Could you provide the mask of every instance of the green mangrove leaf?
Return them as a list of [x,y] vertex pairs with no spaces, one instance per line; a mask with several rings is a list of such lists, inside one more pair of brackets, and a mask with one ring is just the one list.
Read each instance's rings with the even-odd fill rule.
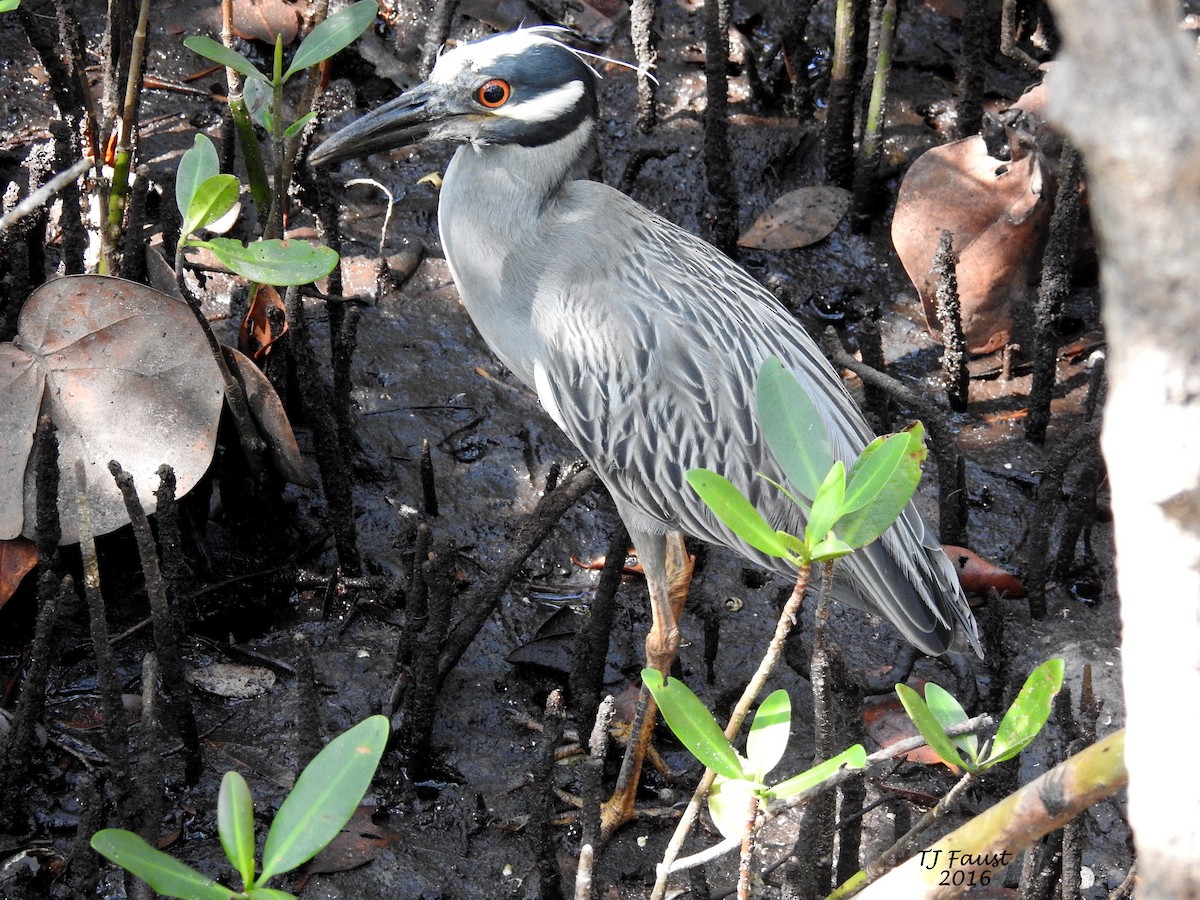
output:
[[172,857],[152,847],[138,835],[122,829],[105,829],[96,833],[90,841],[92,848],[103,856],[145,881],[159,894],[183,900],[230,900],[238,895]]
[[801,539],[787,532],[777,529],[776,534],[780,540],[791,554],[798,558],[803,559],[807,552],[807,548]]
[[[958,701],[949,692],[932,682],[926,682],[924,693],[925,703],[945,731],[968,721],[969,716]],[[979,764],[979,746],[978,737],[973,733],[950,737],[954,744],[975,764]]]
[[783,689],[775,691],[766,697],[757,709],[747,737],[746,757],[752,772],[758,781],[762,781],[770,771],[774,769],[784,754],[790,735],[791,708],[789,695]]
[[226,856],[240,875],[244,886],[248,888],[255,881],[255,840],[252,796],[244,778],[237,771],[227,771],[223,777],[218,797],[218,833]]
[[777,784],[768,789],[767,796],[771,799],[784,799],[801,794],[819,785],[837,773],[843,766],[853,769],[861,769],[866,767],[866,752],[861,745],[856,744],[831,759],[818,764],[806,771]]
[[282,78],[283,70],[283,41],[282,34],[277,32],[274,47],[272,85],[281,85],[285,79]]
[[197,132],[194,139],[193,147],[184,153],[177,168],[175,188],[177,206],[181,217],[186,217],[196,191],[203,182],[219,173],[219,158],[214,144],[206,135]]
[[821,542],[828,534],[841,517],[845,488],[845,471],[841,460],[834,462],[816,493],[805,531],[805,542],[810,548]]
[[286,128],[283,134],[285,139],[289,139],[300,133],[310,121],[316,118],[317,114],[315,111],[310,111],[301,117]]
[[331,15],[315,27],[303,41],[294,56],[291,64],[283,76],[284,82],[297,72],[321,62],[353,43],[373,22],[378,11],[378,0],[360,0]]
[[848,474],[844,509],[845,513],[857,511],[871,502],[881,493],[892,477],[909,445],[909,436],[903,433],[877,438],[866,447],[855,461]]
[[741,759],[710,712],[693,692],[680,679],[666,678],[656,669],[646,668],[642,670],[642,678],[652,694],[671,730],[690,752],[706,766],[719,774],[732,779],[740,779],[746,776]]
[[293,869],[312,858],[330,842],[349,821],[370,784],[386,745],[389,733],[389,720],[380,714],[364,720],[332,740],[309,764],[300,775],[292,791],[283,802],[270,827],[263,850],[263,869],[254,887],[262,887],[273,876]]
[[234,175],[218,174],[205,179],[195,190],[181,228],[181,238],[185,239],[200,229],[212,224],[230,211],[238,201],[240,184]]
[[254,80],[245,82],[243,89],[243,98],[246,108],[252,119],[269,133],[273,131],[273,121],[271,113],[271,108],[273,101],[273,89],[269,82]]
[[310,244],[302,240],[260,240],[245,246],[235,239],[213,238],[205,241],[191,240],[190,245],[209,248],[225,266],[248,280],[279,286],[307,284],[329,274],[338,263],[338,254],[329,247]]
[[786,558],[789,550],[777,533],[736,487],[721,475],[706,469],[692,469],[686,475],[687,481],[718,518],[723,522],[739,537],[753,547],[772,556]]
[[907,451],[901,455],[899,463],[882,489],[867,506],[843,516],[838,523],[838,536],[855,549],[870,543],[881,535],[901,514],[909,502],[920,480],[923,462],[928,454],[923,444],[924,429],[920,422],[916,422],[899,435],[908,435],[909,441]]
[[952,740],[946,735],[942,726],[920,694],[905,684],[896,684],[896,692],[907,713],[927,743],[945,763],[958,766],[966,771],[975,772],[978,768],[964,761]]
[[1054,698],[1061,689],[1064,676],[1064,661],[1060,658],[1054,658],[1043,663],[1032,672],[1003,718],[999,727],[986,763],[993,765],[1011,758],[1016,755],[1030,743],[1046,723],[1052,711]]
[[812,562],[825,562],[835,560],[848,555],[853,552],[854,548],[837,538],[835,534],[829,533],[826,537],[810,549],[810,558]]
[[196,53],[219,64],[233,69],[248,78],[269,82],[268,77],[257,69],[247,58],[235,51],[229,49],[220,43],[206,36],[192,36],[184,39],[184,46]]
[[769,357],[760,368],[756,388],[756,400],[759,423],[772,454],[789,481],[804,498],[811,501],[834,462],[827,430],[811,398],[794,376],[776,357]]

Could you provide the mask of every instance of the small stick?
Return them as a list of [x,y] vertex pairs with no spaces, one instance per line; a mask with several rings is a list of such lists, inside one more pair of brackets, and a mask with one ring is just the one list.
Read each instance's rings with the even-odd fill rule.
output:
[[[726,737],[731,740],[737,734],[746,716],[782,653],[785,640],[795,623],[808,586],[810,567],[806,565],[799,567],[796,582],[779,618],[774,635],[758,667],[730,716],[725,732]],[[664,855],[663,861],[658,865],[656,880],[650,900],[661,900],[665,896],[666,884],[674,863],[693,825],[701,804],[712,785],[716,773],[707,768],[678,824]],[[740,846],[740,837],[736,840]]]
[[68,169],[56,175],[18,204],[10,211],[0,217],[0,236],[22,219],[42,208],[51,198],[81,177],[93,164],[92,159],[84,157]]

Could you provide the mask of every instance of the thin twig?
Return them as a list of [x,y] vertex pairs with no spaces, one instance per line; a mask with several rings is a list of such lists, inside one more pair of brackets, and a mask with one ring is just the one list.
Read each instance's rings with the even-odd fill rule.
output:
[[738,900],[750,900],[751,896],[752,880],[751,864],[753,859],[754,843],[756,832],[756,821],[758,817],[758,796],[752,793],[749,798],[746,818],[743,829],[739,865],[739,876],[737,888]]
[[129,68],[121,117],[118,124],[116,151],[105,226],[102,230],[105,234],[105,251],[100,260],[102,271],[114,269],[110,258],[121,236],[125,195],[133,154],[134,133],[138,108],[150,6],[150,0],[141,0],[138,20],[131,46]]
[[[267,215],[271,201],[271,191],[253,123],[244,99],[242,87],[242,76],[234,68],[226,67],[229,110],[242,147],[244,161],[257,216],[261,219]],[[222,0],[222,43],[228,49],[233,50],[233,0]]]
[[[762,812],[762,825],[803,805],[818,792],[832,789],[850,778],[858,777],[902,755],[926,745],[924,738],[916,735],[896,742],[868,756],[866,765],[862,770],[844,767],[824,782],[789,798],[769,804]],[[738,849],[741,843],[741,836],[737,835],[689,856],[676,859],[672,864],[670,874],[706,864]],[[993,720],[991,716],[984,714],[947,729],[948,736],[954,737],[964,734],[981,732],[991,727]]]
[[68,169],[56,175],[18,204],[9,212],[0,217],[0,236],[25,217],[42,208],[52,197],[82,176],[94,164],[91,158],[82,158]]
[[[774,635],[758,667],[730,716],[724,735],[731,740],[737,734],[746,716],[782,653],[784,643],[796,621],[808,584],[810,567],[805,565],[799,568],[796,582],[779,618]],[[711,787],[716,773],[707,768],[678,824],[659,866],[651,900],[661,900],[665,894],[667,879],[672,870],[672,865],[679,853],[698,814],[701,803]]]

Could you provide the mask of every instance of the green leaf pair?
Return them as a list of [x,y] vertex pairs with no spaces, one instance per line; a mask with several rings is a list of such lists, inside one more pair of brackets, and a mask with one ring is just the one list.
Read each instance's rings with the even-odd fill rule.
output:
[[717,775],[709,795],[709,808],[715,824],[724,836],[731,837],[744,831],[750,798],[780,799],[796,795],[820,784],[845,765],[854,768],[865,767],[866,756],[862,746],[856,745],[837,757],[773,786],[765,785],[765,777],[777,766],[785,751],[790,734],[791,701],[785,691],[779,689],[766,697],[756,712],[747,736],[746,757],[741,756],[726,737],[716,720],[695,694],[678,679],[666,678],[655,669],[645,668],[641,675],[673,733],[696,758]]
[[283,900],[294,895],[265,886],[270,879],[304,864],[324,848],[349,822],[376,771],[388,738],[389,724],[385,716],[376,715],[367,719],[332,740],[303,771],[272,822],[264,846],[262,872],[255,878],[255,840],[252,796],[243,777],[232,770],[223,777],[218,800],[218,831],[224,852],[241,877],[244,889],[240,892],[225,887],[153,847],[136,834],[120,829],[105,829],[92,836],[91,845],[98,853],[147,882],[159,894],[184,900],[230,900],[235,897],[256,900]]
[[971,773],[978,773],[1014,757],[1030,744],[1048,720],[1052,710],[1053,702],[1063,683],[1064,661],[1057,658],[1044,662],[1031,673],[1003,718],[993,741],[982,752],[977,735],[969,734],[949,737],[946,730],[968,721],[969,717],[956,699],[941,687],[931,682],[926,684],[924,697],[905,684],[896,684],[896,691],[906,711],[928,744],[947,764],[956,765]]
[[[313,28],[297,49],[290,66],[284,69],[284,50],[282,36],[277,33],[271,75],[262,72],[243,55],[206,36],[191,36],[183,44],[196,53],[243,75],[246,79],[240,96],[231,92],[229,106],[243,154],[254,204],[259,216],[264,219],[272,208],[272,191],[275,195],[276,225],[281,226],[286,189],[283,184],[270,185],[253,122],[257,121],[270,132],[276,172],[286,170],[285,158],[295,153],[295,148],[288,149],[286,142],[300,134],[317,114],[309,111],[283,128],[283,87],[294,74],[317,65],[351,44],[370,26],[378,12],[377,0],[360,0],[330,16]],[[298,248],[279,256],[276,247],[265,250],[277,263],[276,270],[308,266],[286,281],[272,280],[265,282],[279,285],[304,283],[329,272],[337,261],[326,253],[303,255]],[[251,272],[256,252],[226,246],[224,250],[213,248],[224,264],[251,280],[264,281]],[[180,208],[187,224],[195,226],[182,235],[186,239],[195,230],[205,225],[202,209],[197,209],[198,218],[189,220],[187,213],[198,188],[205,179],[187,182],[183,189],[187,202],[177,193]],[[313,270],[319,274],[298,281]],[[217,174],[214,166],[208,176]]]
[[[286,71],[282,71],[282,58],[281,41],[277,39],[275,82],[282,84],[296,73],[326,60],[355,41],[373,22],[378,10],[377,0],[360,0],[330,16],[316,26],[302,42]],[[273,80],[254,66],[249,59],[206,36],[195,36],[185,39],[184,46],[216,63],[233,69],[248,78],[271,84]]]
[[842,462],[833,458],[828,431],[808,391],[774,356],[761,365],[756,390],[759,423],[772,454],[790,486],[775,485],[805,512],[807,521],[803,538],[772,527],[736,487],[717,472],[697,468],[687,472],[687,481],[718,518],[751,547],[798,565],[836,559],[876,540],[903,512],[918,484],[926,454],[923,441],[924,431],[919,422],[899,434],[877,438],[862,451],[847,473]]
[[183,219],[180,240],[182,246],[207,247],[226,267],[250,281],[279,286],[306,284],[328,275],[339,262],[339,255],[330,248],[298,240],[255,241],[248,245],[228,238],[193,239],[194,233],[213,224],[230,213],[238,201],[241,186],[233,175],[220,174],[217,153],[211,140],[198,133],[192,147],[182,157],[176,176],[176,201]]

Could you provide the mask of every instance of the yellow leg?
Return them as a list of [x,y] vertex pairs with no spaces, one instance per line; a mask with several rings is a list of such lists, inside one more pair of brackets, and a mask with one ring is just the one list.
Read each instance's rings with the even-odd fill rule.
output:
[[[675,658],[679,642],[678,620],[686,599],[692,575],[693,559],[687,554],[681,533],[673,532],[664,536],[654,535],[634,536],[640,560],[647,579],[653,622],[644,647],[647,666],[667,675]],[[640,692],[629,742],[613,794],[601,808],[601,835],[604,842],[621,826],[636,816],[636,795],[643,761],[650,745],[658,708],[644,684]]]

